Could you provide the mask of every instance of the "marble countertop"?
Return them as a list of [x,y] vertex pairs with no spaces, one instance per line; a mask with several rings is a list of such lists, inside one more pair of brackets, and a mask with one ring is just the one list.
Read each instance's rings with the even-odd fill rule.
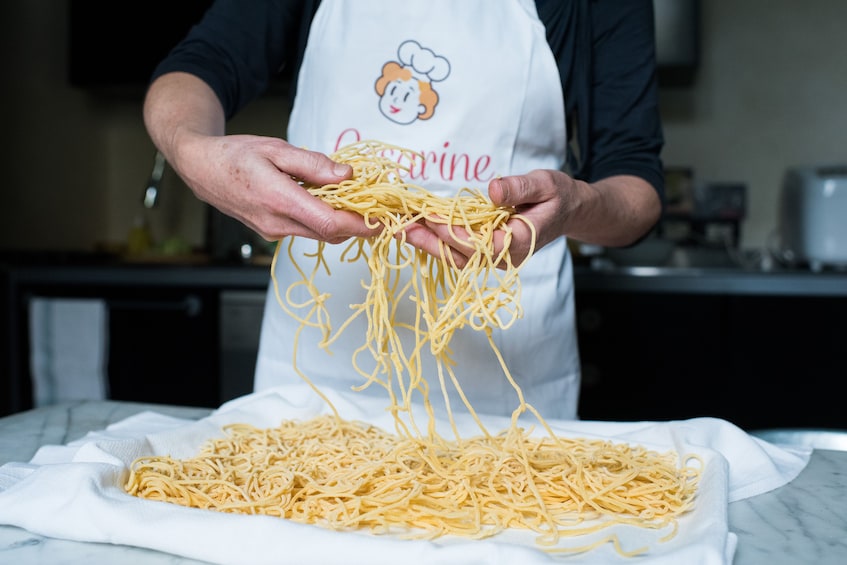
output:
[[[790,564],[841,565],[847,562],[847,451],[815,450],[808,465],[794,481],[774,491],[730,504],[728,511],[730,530],[739,536],[734,565],[775,565]],[[10,461],[28,461],[41,445],[63,444],[81,437],[88,431],[100,429],[146,409],[178,417],[198,419],[208,414],[209,409],[108,401],[100,402],[87,401],[40,408],[0,418],[0,465]],[[196,561],[150,550],[116,545],[85,543],[46,538],[15,527],[0,526],[0,563],[15,563],[21,565],[48,563],[103,563],[190,564]]]

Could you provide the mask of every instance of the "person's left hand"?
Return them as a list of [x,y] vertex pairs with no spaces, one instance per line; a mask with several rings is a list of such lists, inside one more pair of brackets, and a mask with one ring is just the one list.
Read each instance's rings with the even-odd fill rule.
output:
[[[656,192],[644,179],[627,175],[613,176],[594,183],[576,180],[564,172],[553,170],[535,170],[523,175],[516,175],[494,179],[488,184],[489,198],[497,206],[512,207],[524,219],[512,217],[507,223],[512,237],[507,242],[505,230],[497,230],[493,239],[495,257],[502,251],[504,244],[508,242],[512,264],[519,265],[531,254],[563,235],[574,237],[582,242],[608,246],[628,245],[646,233],[658,219],[662,207]],[[405,228],[406,241],[431,254],[439,257],[441,245],[450,252],[457,267],[463,267],[475,250],[467,243],[467,233],[462,229],[427,219]],[[534,226],[535,238],[533,247],[533,230],[527,225],[526,220]]]
[[[511,232],[511,238],[508,242],[511,260],[514,265],[520,265],[533,250],[533,231],[526,222],[530,221],[535,231],[534,249],[539,249],[562,234],[566,219],[571,210],[576,181],[564,173],[548,170],[537,170],[524,175],[498,178],[491,181],[488,188],[490,200],[498,206],[513,207],[525,220],[513,217],[506,223]],[[468,240],[465,228],[446,225],[437,221],[425,220],[405,228],[406,242],[438,257],[442,242],[451,253],[457,267],[463,268],[474,251],[473,245],[462,243]],[[501,228],[495,232],[493,240],[495,257],[502,251],[507,232]],[[502,262],[499,267],[506,268]]]

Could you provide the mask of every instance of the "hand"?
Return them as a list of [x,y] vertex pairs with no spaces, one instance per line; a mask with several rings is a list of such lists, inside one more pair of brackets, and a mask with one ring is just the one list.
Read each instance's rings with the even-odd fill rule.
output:
[[335,163],[326,155],[297,148],[278,138],[249,135],[226,135],[224,110],[217,96],[205,82],[187,73],[175,72],[160,76],[149,86],[144,102],[144,121],[153,142],[197,197],[242,222],[270,242],[291,234],[337,244],[353,236],[371,237],[376,231],[367,227],[362,216],[353,212],[336,210],[305,190],[295,178],[317,186],[337,182],[352,176],[352,168]]
[[[514,265],[520,265],[533,250],[541,247],[562,234],[562,218],[568,211],[569,190],[567,186],[559,188],[556,181],[566,185],[575,182],[566,175],[552,171],[537,170],[525,175],[500,178],[492,180],[489,185],[489,197],[494,204],[514,208],[524,219],[512,218],[506,223],[511,233],[508,243],[511,260]],[[430,220],[425,220],[408,227],[405,231],[409,243],[438,257],[442,243],[451,253],[454,261],[459,268],[464,267],[475,250],[472,245],[462,243],[468,240],[465,229]],[[496,257],[506,244],[506,230],[496,230],[493,239],[493,252]],[[499,268],[505,268],[506,264],[499,264]],[[558,174],[563,178],[553,179]],[[535,230],[527,224],[528,220]]]
[[[591,184],[574,179],[564,172],[552,170],[535,170],[523,175],[517,175],[495,179],[489,183],[489,198],[497,205],[514,207],[517,212],[535,227],[535,250],[540,249],[562,235],[573,237],[583,242],[609,246],[622,246],[633,242],[646,233],[658,219],[662,207],[656,192],[646,181],[637,177],[624,175],[610,177]],[[473,251],[472,246],[460,243],[465,231],[431,221],[423,221],[405,229],[407,242],[438,257],[442,243],[449,249],[457,266],[464,267]],[[507,224],[511,230],[510,254],[513,265],[520,265],[533,250],[532,231],[522,219],[512,218]],[[502,251],[506,233],[499,229],[494,236],[494,256]]]
[[367,237],[375,234],[375,230],[368,228],[360,215],[353,212],[337,210],[307,192],[296,179],[317,185],[339,182],[351,177],[351,166],[336,163],[323,154],[298,148],[280,139],[250,135],[233,135],[217,136],[186,134],[180,140],[179,158],[175,167],[197,197],[242,222],[270,242],[291,235],[338,243],[355,236]]

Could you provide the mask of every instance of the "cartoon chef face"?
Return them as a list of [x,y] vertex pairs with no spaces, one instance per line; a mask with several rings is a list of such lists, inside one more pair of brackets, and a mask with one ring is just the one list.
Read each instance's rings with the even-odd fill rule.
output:
[[431,50],[423,48],[415,41],[409,40],[402,43],[398,49],[398,57],[400,61],[389,61],[383,66],[382,73],[374,88],[380,97],[379,102],[380,112],[391,121],[404,125],[412,123],[417,119],[426,120],[432,116],[439,98],[431,82],[444,80],[450,73],[450,63],[444,57],[436,56]]

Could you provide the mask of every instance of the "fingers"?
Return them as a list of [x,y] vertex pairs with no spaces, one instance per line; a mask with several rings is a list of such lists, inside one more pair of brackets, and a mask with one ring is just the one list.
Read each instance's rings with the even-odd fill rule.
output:
[[294,236],[323,241],[333,244],[341,243],[353,237],[371,237],[379,232],[380,228],[373,229],[366,226],[362,217],[356,213],[343,211],[338,211],[330,209],[327,216],[327,220],[316,224],[311,223],[307,220],[299,221],[289,217],[277,221],[277,227],[281,227],[280,233],[265,238],[274,241],[286,236]]
[[[406,227],[404,233],[406,242],[436,257],[445,256],[457,268],[464,268],[477,251],[477,246],[470,242],[470,236],[464,228],[457,226],[450,226],[441,222],[425,220]],[[512,265],[518,266],[528,257],[532,249],[532,232],[524,221],[513,219],[508,222],[508,230],[496,230],[492,236],[490,252],[496,262],[495,266],[500,269],[506,269],[509,264],[501,255],[507,246],[509,260]]]
[[[509,219],[505,227],[493,231],[490,251],[499,269],[506,269],[509,265],[520,266],[534,251],[552,238],[541,237],[539,229],[548,224],[549,208],[555,208],[548,203],[556,201],[557,191],[554,176],[556,172],[539,170],[527,174],[496,178],[489,183],[489,198],[495,205],[514,208],[520,216]],[[475,245],[471,243],[469,235],[462,227],[445,225],[441,222],[427,220],[408,227],[405,232],[407,242],[437,257],[447,254],[458,268],[465,267],[476,251]]]
[[322,153],[298,148],[285,142],[281,142],[280,148],[271,155],[272,162],[281,170],[298,179],[317,186],[335,183],[351,178],[353,168],[349,165],[335,162],[328,156]]
[[269,240],[277,240],[287,236],[299,236],[334,243],[340,243],[352,237],[370,237],[379,233],[381,227],[373,228],[368,226],[361,215],[351,211],[337,210],[311,194],[304,188],[289,178],[287,187],[276,192],[273,205],[267,205],[253,215],[254,220],[258,225],[254,228]]
[[351,237],[370,237],[379,232],[379,228],[368,227],[361,215],[354,212],[337,210],[311,194],[300,183],[318,186],[337,183],[352,177],[352,166],[335,162],[323,153],[301,149],[281,140],[267,149],[266,156],[275,169],[270,178],[262,179],[272,190],[270,195],[271,201],[263,201],[263,209],[255,211],[253,218],[259,225],[255,228],[267,238],[276,239],[291,235],[326,241],[330,243],[339,243]]
[[[396,234],[394,238],[403,239],[407,243],[435,257],[447,259],[450,264],[461,270],[466,266],[475,249],[469,243],[465,244],[458,242],[454,236],[450,234],[449,227],[443,224],[424,221],[412,224]],[[465,231],[461,228],[453,228],[457,231]]]

